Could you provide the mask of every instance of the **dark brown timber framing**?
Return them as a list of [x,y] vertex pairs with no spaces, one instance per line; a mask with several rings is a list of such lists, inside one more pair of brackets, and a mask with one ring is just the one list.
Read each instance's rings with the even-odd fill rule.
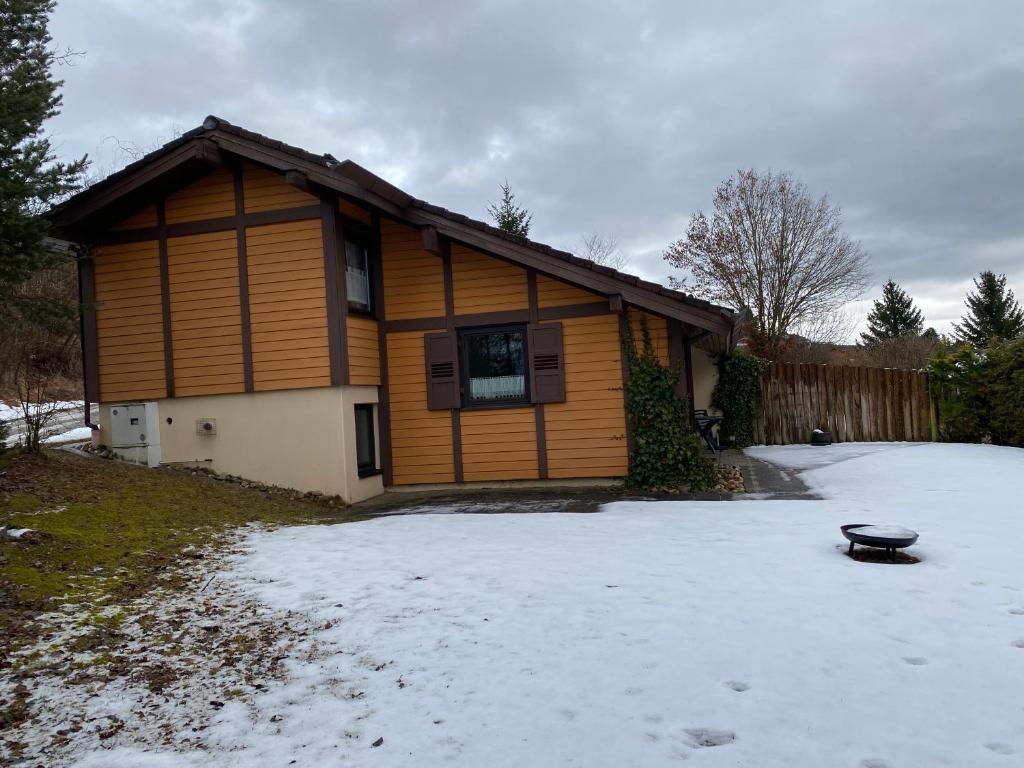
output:
[[90,403],[99,401],[98,351],[96,309],[95,276],[94,262],[91,254],[84,250],[79,253],[77,261],[79,281],[80,319],[80,332],[83,362],[84,397],[87,411]]
[[[684,342],[683,346],[684,358],[684,367],[686,379],[686,385],[688,392],[692,395],[694,388],[692,362],[692,344],[693,340],[689,335],[684,335]],[[696,421],[693,397],[690,396],[688,406],[688,415],[691,427],[696,429]]]
[[[536,447],[539,479],[548,479],[548,465],[546,449],[546,433],[544,403],[534,403]],[[529,307],[529,322],[536,325],[539,321],[540,317],[538,305],[536,271],[528,268],[527,273],[528,303]]]
[[675,392],[678,397],[692,400],[692,394],[688,384],[689,378],[686,371],[686,362],[684,348],[686,341],[684,329],[678,320],[667,320],[668,347],[670,366],[676,378]]
[[[249,213],[243,214],[243,224],[248,227],[320,218],[321,205],[306,206]],[[237,228],[238,216],[230,216],[165,225],[167,237],[177,237],[231,230]],[[101,244],[117,244],[139,242],[157,239],[159,234],[157,226],[124,230],[113,230],[105,232],[97,241]]]
[[[505,310],[495,312],[453,315],[453,328],[527,322],[531,320],[530,310]],[[610,314],[608,304],[603,302],[581,304],[537,309],[537,320],[542,322],[556,320]],[[448,318],[443,316],[390,320],[385,322],[386,330],[392,332],[430,330],[445,330],[448,326]]]
[[382,252],[380,238],[380,215],[374,211],[371,218],[373,253],[372,271],[374,312],[377,322],[380,376],[380,385],[378,399],[378,414],[383,481],[385,486],[393,485],[393,464],[391,434],[389,379],[387,347],[387,334],[384,321],[385,315]]
[[626,349],[625,342],[628,337],[628,315],[625,311],[619,315],[620,357],[624,412],[628,453],[632,455],[634,448],[634,439],[630,422],[626,387],[630,377],[628,353]]
[[157,224],[161,294],[166,391],[166,397],[171,398],[175,396],[173,353],[172,328],[171,318],[167,230],[164,199],[160,199],[157,203]]
[[334,195],[323,198],[320,207],[320,213],[322,228],[324,268],[325,273],[330,373],[332,386],[349,384],[349,369],[347,335],[347,298],[345,259],[341,223],[338,214],[338,204]]
[[[454,308],[454,291],[450,241],[446,238],[442,238],[439,243],[443,272],[445,303],[445,329],[451,332],[456,331]],[[463,465],[463,457],[461,435],[461,412],[459,408],[452,408],[452,432],[454,476],[455,482],[462,483],[464,478]]]
[[244,188],[241,163],[235,163],[232,168],[234,185],[237,260],[238,266],[240,319],[241,325],[241,342],[243,358],[244,391],[249,393],[254,391],[249,297],[247,251],[244,205]]

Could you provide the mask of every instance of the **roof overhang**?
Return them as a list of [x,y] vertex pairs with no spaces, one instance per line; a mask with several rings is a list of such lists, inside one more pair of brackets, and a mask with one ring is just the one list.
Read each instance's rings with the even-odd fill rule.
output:
[[730,350],[735,345],[738,314],[733,311],[526,239],[512,236],[489,225],[420,201],[351,161],[339,162],[330,155],[317,155],[235,126],[211,116],[198,127],[53,208],[48,215],[53,236],[80,242],[88,241],[92,236],[155,201],[161,195],[184,186],[215,168],[241,158],[294,177],[297,173],[311,189],[339,195],[371,206],[384,214],[421,228],[432,228],[439,235],[557,279],[572,283],[609,297],[619,296],[628,304],[684,323],[691,337],[701,337],[697,343],[708,351]]

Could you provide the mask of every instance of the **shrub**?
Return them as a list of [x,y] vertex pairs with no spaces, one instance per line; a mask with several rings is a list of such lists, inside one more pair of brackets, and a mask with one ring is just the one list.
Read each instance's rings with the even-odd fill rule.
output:
[[1024,446],[1024,337],[989,347],[986,357],[984,383],[985,413],[993,442],[1004,445]]
[[629,378],[625,385],[626,404],[633,442],[629,457],[628,487],[649,490],[684,487],[693,490],[706,490],[712,488],[716,481],[712,463],[705,457],[697,435],[690,427],[688,419],[688,403],[675,394],[679,373],[663,365],[655,354],[646,318],[641,317],[642,347],[638,351],[630,322],[625,323],[625,336],[622,343],[629,363]]
[[722,357],[718,364],[720,374],[712,396],[712,405],[722,411],[724,419],[719,431],[724,440],[735,447],[746,447],[754,443],[753,425],[760,406],[762,377],[769,364],[765,359],[746,353],[735,353]]
[[945,351],[930,359],[928,366],[930,392],[937,405],[939,417],[939,434],[941,439],[954,442],[975,442],[981,440],[986,433],[985,416],[986,404],[984,394],[984,359],[970,346],[965,345]]

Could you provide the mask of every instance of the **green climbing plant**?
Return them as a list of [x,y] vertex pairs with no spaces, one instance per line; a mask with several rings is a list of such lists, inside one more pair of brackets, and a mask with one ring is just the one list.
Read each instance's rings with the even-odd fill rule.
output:
[[631,324],[627,319],[622,343],[628,360],[629,377],[625,385],[626,404],[633,444],[629,456],[629,473],[626,481],[628,487],[646,490],[686,489],[698,491],[711,489],[716,482],[712,463],[705,457],[697,436],[688,423],[688,403],[677,395],[676,388],[679,373],[662,364],[655,352],[646,318],[641,316],[641,346],[637,347]]
[[753,425],[760,406],[762,377],[769,364],[765,359],[746,353],[734,353],[722,357],[718,363],[719,375],[712,397],[712,405],[722,411],[724,419],[719,432],[723,442],[742,449],[754,443]]

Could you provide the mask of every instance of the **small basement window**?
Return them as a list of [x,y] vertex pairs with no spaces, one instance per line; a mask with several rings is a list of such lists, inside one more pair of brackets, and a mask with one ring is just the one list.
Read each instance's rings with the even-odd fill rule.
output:
[[359,477],[365,477],[378,474],[380,470],[377,465],[377,452],[375,430],[375,406],[371,404],[358,404],[354,406],[355,416],[355,425],[357,469]]
[[463,330],[459,338],[462,353],[461,370],[464,407],[505,405],[529,403],[526,331],[525,325]]
[[360,239],[350,239],[346,231],[345,245],[346,259],[346,276],[347,298],[350,309],[368,313],[372,311],[371,281],[369,251],[364,241]]

